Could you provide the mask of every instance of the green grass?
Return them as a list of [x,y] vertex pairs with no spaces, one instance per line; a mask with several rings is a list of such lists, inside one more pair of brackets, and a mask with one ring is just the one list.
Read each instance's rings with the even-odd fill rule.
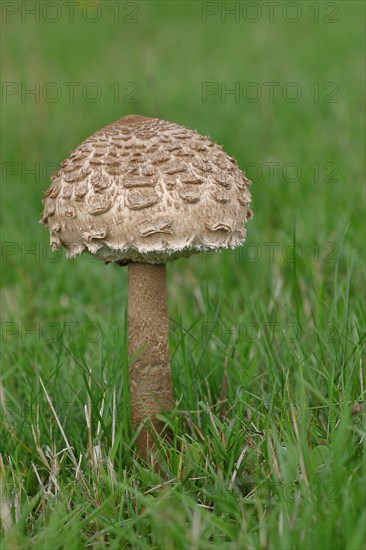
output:
[[[297,23],[287,23],[279,11],[271,24],[262,3],[263,17],[256,23],[213,16],[203,23],[201,2],[139,2],[138,23],[113,23],[112,2],[103,2],[103,17],[95,24],[81,20],[81,1],[72,24],[64,16],[57,24],[12,16],[2,27],[3,83],[58,83],[64,91],[57,103],[16,93],[2,98],[2,333],[0,469],[2,549],[82,548],[231,549],[365,549],[365,468],[364,137],[361,113],[364,108],[362,2],[336,2],[338,23],[323,23],[327,7],[319,2],[320,22],[314,24],[310,3],[301,2],[302,16]],[[134,112],[169,119],[194,128],[223,144],[252,178],[254,219],[248,225],[248,241],[240,251],[178,260],[168,266],[171,365],[177,407],[168,420],[174,432],[173,444],[161,448],[161,472],[138,458],[128,418],[126,326],[127,270],[81,258],[71,262],[48,251],[48,232],[39,224],[42,192],[49,184],[48,163],[60,163],[89,133],[122,116]],[[204,82],[226,83],[227,89],[253,81],[264,92],[257,102],[216,94],[201,101]],[[99,83],[102,98],[92,104],[77,92],[70,103],[63,82]],[[281,94],[288,82],[296,82],[303,96],[291,104]],[[137,103],[122,101],[133,88],[122,89],[128,81],[138,85]],[[267,96],[264,82],[278,82],[273,103]],[[120,82],[121,102],[114,102],[110,85]],[[38,168],[41,174],[24,174],[24,169]],[[295,179],[289,163],[302,170]],[[327,102],[327,94],[335,90],[335,102]],[[274,162],[273,179],[265,166]]]

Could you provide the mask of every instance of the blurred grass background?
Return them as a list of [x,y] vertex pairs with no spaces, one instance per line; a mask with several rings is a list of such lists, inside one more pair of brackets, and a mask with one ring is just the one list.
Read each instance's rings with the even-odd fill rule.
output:
[[[364,201],[364,107],[363,2],[296,2],[294,8],[281,1],[270,23],[268,3],[256,2],[257,12],[245,2],[97,2],[100,12],[88,2],[75,3],[73,22],[63,4],[60,21],[49,2],[2,2],[1,62],[2,66],[2,176],[1,227],[2,249],[2,401],[15,411],[9,426],[3,418],[2,457],[18,474],[3,473],[4,480],[19,479],[22,505],[40,489],[30,463],[39,461],[31,431],[32,415],[19,414],[22,404],[48,408],[38,377],[42,376],[55,402],[87,401],[84,373],[62,345],[41,332],[52,324],[77,323],[76,336],[63,342],[93,372],[101,388],[117,388],[118,405],[123,400],[121,360],[125,349],[112,327],[117,323],[123,333],[127,291],[127,270],[80,258],[71,262],[48,251],[48,232],[39,224],[42,195],[53,169],[90,133],[124,115],[135,113],[163,118],[194,128],[222,144],[253,180],[252,190],[254,217],[248,225],[247,243],[240,252],[201,256],[176,261],[167,268],[173,378],[180,411],[201,412],[204,401],[213,406],[221,398],[224,364],[228,374],[227,405],[238,434],[249,417],[265,435],[260,444],[254,444],[242,477],[259,480],[271,475],[274,460],[268,438],[277,441],[277,452],[293,452],[292,480],[298,481],[295,459],[319,446],[328,449],[329,482],[341,486],[355,474],[345,501],[339,498],[326,518],[306,500],[286,517],[288,502],[277,502],[274,515],[248,497],[248,524],[241,528],[242,509],[234,520],[229,510],[183,520],[199,533],[195,545],[174,529],[181,517],[178,512],[165,526],[150,520],[149,535],[142,529],[139,539],[115,533],[115,543],[166,548],[207,547],[226,543],[231,547],[307,547],[306,539],[319,547],[359,548],[364,540],[361,526],[364,479],[361,469],[364,416],[350,417],[352,403],[364,403],[364,270],[365,248]],[[293,433],[293,423],[282,415],[296,401],[305,405],[303,438],[287,447],[285,435]],[[34,521],[35,544],[49,544],[65,519],[62,510],[54,524],[44,512],[44,529]],[[86,444],[82,406],[72,421],[64,418],[74,445],[82,454]],[[215,450],[213,462],[230,476],[243,448]],[[70,539],[84,545],[104,521],[101,513],[94,531],[74,519]],[[138,468],[122,443],[113,452],[119,480],[125,468]],[[177,499],[193,498],[186,508],[202,514],[194,502],[204,502],[187,485]],[[103,328],[103,339],[86,338],[81,329],[91,322]],[[282,93],[291,82],[302,92],[298,101],[292,102]],[[60,435],[44,418],[42,432],[46,442],[50,432],[60,446]],[[28,528],[16,526],[9,530],[19,548]],[[68,471],[65,465],[60,473],[61,495],[68,495]],[[326,407],[328,418],[311,420],[310,410]],[[177,439],[190,433],[189,423],[178,425]],[[209,442],[212,435],[200,416],[197,422]],[[353,473],[340,464],[347,448]],[[130,524],[130,534],[144,515],[137,512]],[[205,448],[197,453],[195,470],[209,451]],[[220,92],[239,85],[240,97]],[[276,82],[273,101],[269,99],[268,82]],[[274,339],[262,328],[275,322]],[[293,177],[289,162],[300,168],[301,176]],[[205,97],[207,82],[219,91]],[[308,459],[308,477],[319,468]],[[292,262],[292,243],[296,243],[299,259]],[[39,9],[39,21],[23,10]],[[250,101],[255,89],[262,93],[258,101]],[[140,506],[164,506],[164,499]],[[90,101],[96,88],[102,93],[97,101]],[[71,82],[76,83],[72,101],[68,91]],[[168,470],[171,477],[177,466],[173,459]],[[340,418],[346,427],[337,437]],[[299,327],[300,339],[288,335]],[[62,90],[59,98],[52,100],[55,89]],[[275,163],[272,179],[267,163]],[[38,87],[37,96],[24,92]],[[95,404],[102,400],[96,387]],[[240,334],[238,338],[229,335],[231,329]],[[168,538],[160,541],[162,527]],[[268,242],[275,246],[272,259]],[[105,422],[111,425],[106,406]],[[205,526],[214,525],[208,536]],[[294,529],[290,515],[300,528]]]

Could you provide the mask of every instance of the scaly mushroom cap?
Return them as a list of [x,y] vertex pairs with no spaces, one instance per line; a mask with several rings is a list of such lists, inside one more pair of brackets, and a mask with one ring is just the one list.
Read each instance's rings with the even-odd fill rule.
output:
[[75,149],[52,177],[52,184],[44,195],[44,209],[42,221],[51,232],[51,245],[54,250],[64,246],[70,259],[86,250],[106,261],[160,263],[201,251],[240,246],[245,240],[244,222],[251,216],[248,186],[250,182],[241,172],[235,160],[223,152],[221,147],[194,131],[174,123],[135,115],[124,117],[94,133]]

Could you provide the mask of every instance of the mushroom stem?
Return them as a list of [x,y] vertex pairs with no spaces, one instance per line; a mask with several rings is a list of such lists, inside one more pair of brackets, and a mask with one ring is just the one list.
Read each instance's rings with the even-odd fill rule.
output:
[[138,444],[143,456],[147,459],[153,445],[154,431],[162,435],[165,424],[156,418],[156,414],[173,409],[173,399],[171,381],[168,336],[168,316],[166,294],[166,266],[141,263],[128,263],[128,323],[129,359],[135,357],[129,365],[129,377],[132,421],[133,427],[137,428],[141,422],[150,419],[142,429],[138,438]]

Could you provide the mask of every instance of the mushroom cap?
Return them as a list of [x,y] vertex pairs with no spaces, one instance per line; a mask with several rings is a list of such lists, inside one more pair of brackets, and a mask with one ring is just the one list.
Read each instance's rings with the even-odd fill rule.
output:
[[55,251],[63,245],[69,258],[87,251],[106,261],[114,261],[123,264],[130,262],[161,263],[197,252],[237,247],[245,241],[245,222],[252,215],[249,206],[251,199],[248,187],[250,182],[239,169],[236,160],[224,153],[221,147],[194,131],[171,122],[135,115],[124,117],[94,133],[77,147],[52,177],[52,184],[44,194],[44,210],[41,222],[50,230],[52,247]]

